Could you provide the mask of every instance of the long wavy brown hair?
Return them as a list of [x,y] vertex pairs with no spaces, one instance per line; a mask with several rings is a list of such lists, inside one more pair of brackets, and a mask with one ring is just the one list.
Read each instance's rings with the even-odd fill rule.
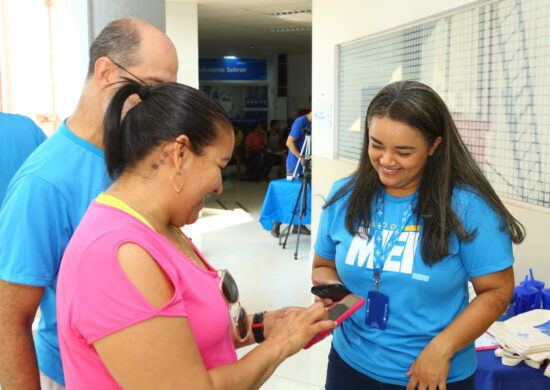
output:
[[476,231],[466,231],[464,225],[452,208],[451,200],[453,189],[458,188],[473,191],[483,198],[500,217],[500,230],[508,232],[516,245],[525,239],[525,230],[523,225],[510,214],[474,160],[460,136],[448,108],[439,95],[428,86],[416,81],[399,81],[387,85],[374,98],[367,109],[363,146],[358,167],[346,184],[330,198],[324,207],[328,206],[349,193],[345,225],[350,234],[369,235],[368,231],[358,228],[363,221],[371,221],[371,207],[373,198],[382,185],[378,174],[371,164],[368,153],[369,137],[369,127],[374,117],[387,117],[393,120],[402,122],[419,130],[430,147],[438,136],[443,140],[432,156],[428,158],[419,187],[419,197],[415,215],[423,220],[422,244],[421,249],[423,260],[428,265],[433,265],[449,255],[450,238],[454,232],[460,241],[470,241],[475,237]]

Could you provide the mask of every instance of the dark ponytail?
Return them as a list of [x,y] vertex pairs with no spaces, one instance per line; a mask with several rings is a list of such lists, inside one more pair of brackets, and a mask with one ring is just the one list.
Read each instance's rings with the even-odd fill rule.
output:
[[104,121],[104,136],[105,160],[108,172],[112,178],[118,177],[124,168],[125,164],[125,145],[128,137],[123,135],[122,115],[124,104],[130,95],[137,94],[142,85],[134,82],[128,82],[119,89],[112,98],[107,110]]
[[[126,169],[132,166],[146,156],[154,147],[158,146],[163,142],[173,140],[181,135],[186,135],[190,141],[190,147],[194,153],[201,154],[203,149],[216,141],[221,131],[232,131],[232,127],[229,119],[222,108],[216,101],[200,91],[188,86],[172,82],[160,83],[150,86],[141,84],[133,80],[127,79],[114,95],[108,107],[104,121],[104,136],[105,158],[107,170],[111,178],[115,179]],[[127,99],[136,93],[142,100],[128,111],[124,117],[122,113]]]

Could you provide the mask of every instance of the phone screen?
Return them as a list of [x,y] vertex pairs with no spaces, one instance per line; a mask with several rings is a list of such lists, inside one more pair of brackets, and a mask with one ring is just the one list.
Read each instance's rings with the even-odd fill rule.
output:
[[[358,309],[363,305],[365,301],[361,297],[356,295],[351,294],[346,296],[341,300],[330,307],[328,314],[328,318],[333,321],[340,323],[350,316],[354,312]],[[316,334],[304,347],[304,349],[308,349],[313,345],[329,335],[331,330],[325,330]]]
[[337,320],[340,317],[348,310],[360,301],[360,298],[352,295],[351,296],[347,296],[339,303],[332,307],[328,314],[329,319],[333,321]]

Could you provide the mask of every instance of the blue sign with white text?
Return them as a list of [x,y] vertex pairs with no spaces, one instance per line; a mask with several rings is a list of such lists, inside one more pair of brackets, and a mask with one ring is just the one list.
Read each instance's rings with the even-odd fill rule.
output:
[[266,60],[262,59],[199,59],[199,81],[206,81],[267,81],[267,65]]

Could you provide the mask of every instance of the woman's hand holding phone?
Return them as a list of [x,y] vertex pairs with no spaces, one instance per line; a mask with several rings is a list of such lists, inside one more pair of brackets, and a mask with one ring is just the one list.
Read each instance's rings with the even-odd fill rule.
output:
[[272,311],[267,311],[264,316],[264,337],[267,339],[270,335],[275,324],[277,320],[285,318],[290,312],[295,311],[301,311],[305,309],[304,307],[285,307],[280,309]]
[[[328,309],[328,316],[330,320],[334,320],[338,325],[341,323],[362,306],[365,302],[363,298],[359,296],[352,294],[348,294],[347,296],[332,305]],[[304,347],[305,350],[309,348],[316,343],[327,337],[331,330],[324,330],[315,335]]]
[[[335,302],[342,300],[347,295],[351,294],[351,291],[346,288],[340,281],[328,280],[320,280],[314,277],[313,281],[314,285],[311,289],[312,294],[316,296],[315,301],[322,301],[325,307],[329,306]],[[334,283],[327,283],[332,282]]]
[[[338,279],[326,279],[317,277],[313,277],[312,281],[314,286],[310,289],[315,296],[315,301],[321,301],[325,307],[332,305],[337,299],[334,297],[327,296],[327,294],[319,294],[319,291],[323,291],[332,288],[329,286],[339,285],[343,286],[343,283]],[[340,299],[343,297],[339,297]]]
[[323,299],[330,299],[334,301],[339,301],[351,293],[351,291],[347,289],[344,285],[340,284],[329,284],[327,285],[313,286],[310,291],[315,295]]
[[295,309],[287,312],[285,317],[276,319],[270,335],[263,344],[277,344],[282,351],[285,358],[293,355],[305,346],[314,336],[320,332],[327,331],[336,327],[337,323],[332,320],[328,320],[327,310],[320,303],[316,303],[307,308]]

